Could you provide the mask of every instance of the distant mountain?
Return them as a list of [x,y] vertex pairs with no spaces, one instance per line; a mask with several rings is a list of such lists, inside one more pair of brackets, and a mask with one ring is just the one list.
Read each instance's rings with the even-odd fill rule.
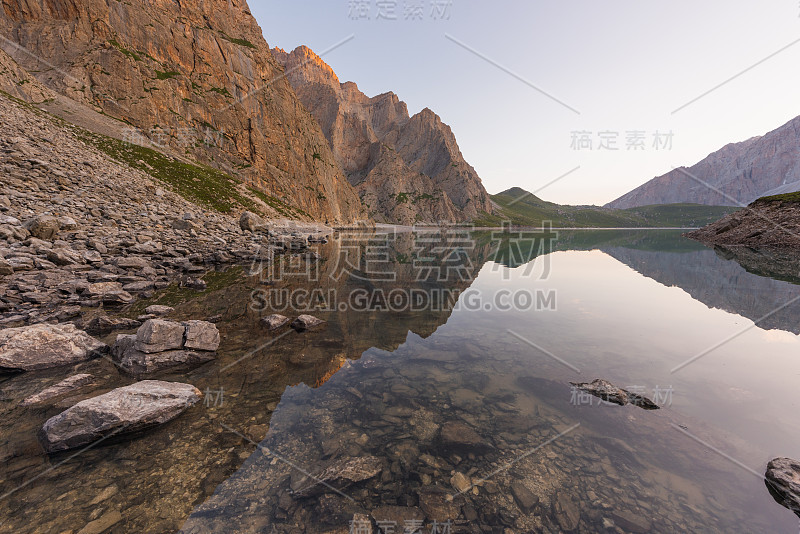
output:
[[739,143],[732,143],[713,153],[692,167],[676,169],[662,176],[657,177],[605,206],[613,208],[627,208],[646,205],[690,202],[709,205],[727,205],[748,204],[762,196],[800,191],[800,116],[762,137],[755,137]]
[[289,53],[277,48],[271,52],[285,68],[289,81],[303,104],[318,122],[330,145],[336,161],[358,192],[371,217],[378,221],[405,224],[420,222],[453,222],[468,221],[492,211],[490,199],[476,171],[465,161],[452,131],[434,112],[427,108],[412,116],[398,96],[390,92],[370,98],[360,91],[354,82],[341,83],[331,67],[309,48],[302,46]]
[[507,221],[519,226],[541,226],[543,221],[550,221],[557,227],[594,228],[635,228],[660,227],[696,228],[710,223],[734,211],[734,207],[720,206],[707,206],[687,203],[667,205],[645,206],[623,210],[596,206],[577,206],[561,205],[545,201],[519,187],[515,187],[495,195],[491,195],[495,210],[493,214],[479,218],[475,223],[481,226],[497,226]]

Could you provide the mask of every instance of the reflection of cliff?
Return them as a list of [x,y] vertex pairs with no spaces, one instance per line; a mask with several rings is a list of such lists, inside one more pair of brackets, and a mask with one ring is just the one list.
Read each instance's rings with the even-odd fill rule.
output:
[[694,298],[710,307],[717,308],[757,321],[771,313],[775,313],[757,323],[763,329],[780,329],[800,334],[800,300],[779,311],[774,311],[800,295],[800,287],[786,282],[751,274],[736,262],[724,259],[711,250],[677,253],[641,250],[613,246],[600,249],[642,274],[664,285],[680,287]]
[[266,353],[278,356],[269,358],[270,380],[288,385],[303,382],[311,386],[323,384],[347,359],[358,359],[364,351],[373,347],[391,351],[406,341],[409,331],[426,338],[447,321],[460,294],[468,288],[486,260],[489,250],[489,245],[474,246],[462,235],[433,232],[428,234],[392,233],[385,235],[349,234],[312,248],[321,258],[313,260],[298,256],[276,256],[275,261],[258,263],[245,268],[254,275],[241,274],[221,277],[227,279],[215,289],[177,306],[180,313],[189,317],[220,315],[219,327],[222,333],[225,355],[220,367],[277,338],[284,330],[269,332],[259,323],[262,318],[275,312],[292,318],[307,312],[327,321],[325,328],[308,335],[289,334],[254,355],[252,359],[261,361]]

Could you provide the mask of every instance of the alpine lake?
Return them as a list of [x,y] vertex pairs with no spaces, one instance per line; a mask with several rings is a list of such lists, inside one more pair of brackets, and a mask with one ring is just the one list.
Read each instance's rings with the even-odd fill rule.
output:
[[[710,249],[669,230],[481,231],[442,229],[424,232],[340,233],[314,249],[318,257],[280,257],[268,265],[245,265],[207,274],[208,289],[201,292],[170,287],[113,314],[135,318],[151,303],[173,306],[172,320],[215,318],[223,340],[215,362],[150,378],[194,384],[204,399],[170,423],[69,454],[45,455],[36,435],[46,420],[78,402],[135,381],[102,357],[74,367],[0,377],[0,533],[188,532],[339,533],[715,532],[736,533],[798,532],[798,517],[774,500],[763,477],[768,460],[781,456],[800,458],[800,260],[749,250]],[[19,402],[68,376],[67,372],[94,374],[96,385],[42,407],[22,407]],[[651,399],[658,409],[608,403],[572,385],[602,379]],[[301,334],[287,327],[270,332],[260,320],[276,312],[292,318],[304,312],[327,322]]]

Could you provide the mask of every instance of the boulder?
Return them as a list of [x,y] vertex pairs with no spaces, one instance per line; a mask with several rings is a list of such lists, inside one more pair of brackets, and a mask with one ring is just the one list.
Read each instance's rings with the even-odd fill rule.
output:
[[275,330],[285,325],[289,322],[289,318],[279,314],[273,314],[268,316],[261,319],[261,324],[265,327],[269,329],[270,331]]
[[12,264],[4,259],[0,258],[0,276],[5,276],[13,274],[14,270]]
[[174,308],[168,306],[158,305],[153,305],[146,307],[145,313],[157,316],[162,316],[167,315],[173,312]]
[[40,432],[40,438],[44,448],[49,453],[63,451],[83,446],[114,435],[122,435],[141,431],[167,422],[177,417],[202,398],[201,392],[193,386],[188,384],[146,380],[127,386],[115,389],[105,394],[82,401],[47,421]]
[[187,349],[193,349],[203,351],[215,351],[219,348],[220,342],[220,335],[216,326],[212,323],[204,321],[193,320],[185,322],[185,338],[184,347]]
[[149,354],[183,348],[186,327],[180,323],[158,319],[149,319],[138,330],[136,334],[136,350]]
[[242,230],[251,232],[255,233],[260,227],[264,226],[264,221],[257,215],[248,211],[244,211],[240,217],[239,222],[240,227]]
[[90,285],[84,292],[83,296],[93,300],[99,300],[105,303],[112,304],[125,304],[130,303],[133,299],[131,294],[123,290],[121,282],[98,282]]
[[56,238],[60,230],[60,224],[57,218],[49,215],[39,215],[25,222],[24,227],[33,236],[39,239],[50,241]]
[[303,315],[298,316],[292,323],[291,327],[299,332],[311,329],[323,324],[325,321],[309,315]]
[[778,503],[794,512],[796,515],[800,516],[800,462],[789,458],[782,457],[773,459],[768,463],[765,478],[765,483],[770,493]]
[[132,256],[118,258],[115,263],[117,267],[128,270],[140,270],[150,266],[150,263],[145,259],[141,257]]
[[577,383],[571,382],[571,385],[603,400],[612,403],[622,406],[629,404],[634,405],[646,410],[656,410],[661,408],[651,400],[641,395],[620,388],[603,379],[596,379],[590,383]]
[[72,323],[58,325],[40,324],[0,330],[0,371],[29,371],[73,364],[93,358],[107,349],[106,345],[90,336],[86,332],[79,330]]
[[35,395],[28,397],[22,401],[21,406],[25,407],[44,403],[52,399],[78,390],[94,382],[94,377],[89,374],[77,374],[61,381],[56,384],[45,389]]
[[142,324],[140,321],[128,318],[113,318],[106,316],[101,316],[93,318],[85,327],[85,330],[89,333],[95,335],[104,335],[117,330],[123,330],[137,328]]
[[137,350],[136,346],[137,336],[120,334],[112,348],[112,356],[114,361],[120,369],[133,376],[139,376],[151,374],[174,368],[188,368],[213,360],[217,355],[213,352],[208,352],[188,350],[171,350],[155,353],[147,353]]
[[71,231],[77,229],[77,222],[71,217],[67,216],[63,216],[57,218],[60,228],[60,230],[65,231]]
[[514,498],[520,508],[523,512],[528,513],[534,509],[539,502],[539,498],[520,481],[514,481],[511,485],[511,491]]

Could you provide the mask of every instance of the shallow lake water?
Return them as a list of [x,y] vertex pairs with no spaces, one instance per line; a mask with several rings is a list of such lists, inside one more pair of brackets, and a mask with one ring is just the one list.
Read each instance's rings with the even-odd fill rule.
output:
[[[78,401],[132,382],[105,359],[57,370],[0,378],[0,532],[373,532],[539,532],[797,532],[798,518],[773,500],[762,478],[768,460],[778,456],[800,458],[797,385],[800,381],[800,268],[765,277],[751,250],[745,259],[683,239],[677,231],[560,231],[556,240],[533,234],[443,232],[342,236],[318,247],[319,261],[287,257],[275,264],[240,267],[207,276],[209,289],[201,293],[169,289],[120,313],[134,317],[150,302],[173,304],[175,319],[218,317],[223,340],[218,359],[199,368],[154,377],[195,384],[205,399],[174,421],[152,431],[76,453],[45,456],[35,436],[45,420]],[[44,407],[22,408],[19,401],[77,371],[97,376],[97,386]],[[659,410],[607,404],[570,386],[600,378],[653,399]],[[300,334],[288,329],[266,332],[259,319],[276,311],[290,316],[305,311],[328,321],[324,327]]]

